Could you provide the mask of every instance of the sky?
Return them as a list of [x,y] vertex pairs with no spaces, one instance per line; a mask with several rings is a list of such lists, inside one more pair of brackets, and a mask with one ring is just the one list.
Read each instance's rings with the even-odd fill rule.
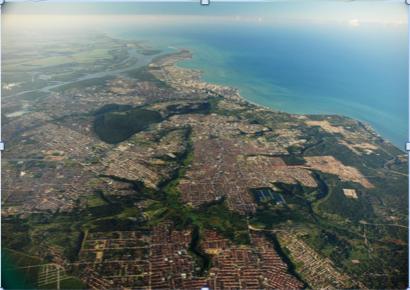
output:
[[[120,17],[122,21],[139,22],[146,20],[162,22],[173,22],[184,19],[195,21],[208,20],[221,21],[264,21],[264,23],[308,23],[325,24],[340,23],[355,27],[361,25],[374,23],[388,25],[398,25],[403,26],[407,25],[407,5],[402,1],[341,1],[317,0],[266,1],[262,3],[249,3],[238,5],[234,3],[223,3],[213,0],[210,6],[199,6],[199,0],[189,4],[175,3],[149,3],[149,4],[101,2],[97,4],[92,0],[87,3],[68,3],[61,0],[51,0],[47,1],[18,3],[9,2],[2,8],[9,22],[14,25],[18,23],[48,21],[55,16],[54,23],[67,23],[71,20],[77,20],[77,23],[97,21],[97,16],[102,15],[106,17]],[[71,25],[75,25],[76,21],[71,21]]]

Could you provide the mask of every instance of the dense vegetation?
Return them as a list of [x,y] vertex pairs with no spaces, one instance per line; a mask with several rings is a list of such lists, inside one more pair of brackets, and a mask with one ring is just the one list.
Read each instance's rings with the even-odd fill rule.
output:
[[127,139],[134,134],[145,129],[150,125],[161,121],[162,119],[160,113],[150,110],[137,108],[126,111],[122,110],[110,110],[107,112],[97,115],[94,122],[94,130],[101,140],[113,144],[121,142]]

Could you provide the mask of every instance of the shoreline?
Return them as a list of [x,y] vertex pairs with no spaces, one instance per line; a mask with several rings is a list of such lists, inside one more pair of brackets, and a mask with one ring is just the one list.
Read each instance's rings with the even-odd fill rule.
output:
[[[179,51],[176,52],[165,54],[157,58],[153,57],[152,63],[148,64],[148,68],[152,64],[156,64],[157,61],[162,62],[164,59],[166,63],[169,60],[174,69],[184,71],[192,75],[193,77],[189,79],[191,85],[197,85],[200,87],[207,87],[211,86],[214,90],[217,88],[221,90],[235,91],[235,98],[228,96],[222,95],[223,98],[230,100],[236,99],[238,101],[246,103],[267,111],[286,114],[297,117],[307,116],[320,117],[339,117],[352,120],[357,122],[373,135],[380,139],[382,142],[393,146],[404,153],[406,152],[404,145],[401,147],[394,143],[389,139],[380,134],[370,123],[359,119],[341,114],[318,113],[316,114],[294,113],[288,112],[270,107],[271,106],[262,105],[254,101],[248,99],[242,95],[239,88],[234,87],[227,85],[216,83],[207,82],[203,77],[204,73],[203,69],[190,68],[181,66],[179,63],[183,61],[192,61],[193,54],[188,48],[175,48]],[[185,57],[174,59],[175,56],[180,57],[182,53],[186,53]]]

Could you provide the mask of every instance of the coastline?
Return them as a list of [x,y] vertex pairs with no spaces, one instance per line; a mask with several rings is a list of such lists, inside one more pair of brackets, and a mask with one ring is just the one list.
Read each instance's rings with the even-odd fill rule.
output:
[[[384,143],[394,147],[404,153],[406,152],[404,146],[400,147],[384,136],[379,133],[371,124],[365,121],[341,114],[320,114],[322,113],[315,114],[293,113],[273,108],[269,106],[263,105],[249,99],[242,95],[239,88],[217,83],[213,83],[206,81],[203,77],[204,71],[200,69],[181,66],[180,63],[184,61],[192,61],[193,54],[188,48],[173,48],[178,50],[177,52],[166,54],[153,59],[151,64],[147,65],[155,64],[164,60],[165,62],[170,61],[167,65],[171,63],[177,76],[180,74],[177,70],[184,71],[183,75],[187,75],[189,82],[189,86],[194,87],[205,88],[217,91],[218,95],[222,91],[231,94],[227,96],[221,95],[228,100],[234,100],[252,105],[258,108],[271,112],[286,114],[297,117],[338,117],[355,121],[370,133],[380,139]],[[178,59],[172,59],[177,55]],[[182,81],[178,77],[176,80]],[[181,52],[183,57],[181,59]],[[192,75],[192,77],[188,76]]]

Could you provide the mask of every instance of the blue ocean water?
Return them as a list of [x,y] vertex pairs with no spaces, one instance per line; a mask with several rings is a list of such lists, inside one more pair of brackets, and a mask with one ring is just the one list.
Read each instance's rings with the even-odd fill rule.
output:
[[257,22],[230,21],[224,22],[200,21],[188,25],[182,20],[169,25],[121,26],[112,26],[108,34],[123,38],[143,40],[154,46],[166,47],[187,48],[193,52],[193,59],[179,65],[203,70],[203,78],[207,81],[236,87],[247,100],[279,110],[294,113],[323,114],[339,114],[355,118],[368,123],[381,135],[401,148],[408,138],[408,80],[407,31],[405,25],[399,26],[374,23],[349,26],[342,24],[325,25],[312,23],[302,24],[292,23],[271,25]]

